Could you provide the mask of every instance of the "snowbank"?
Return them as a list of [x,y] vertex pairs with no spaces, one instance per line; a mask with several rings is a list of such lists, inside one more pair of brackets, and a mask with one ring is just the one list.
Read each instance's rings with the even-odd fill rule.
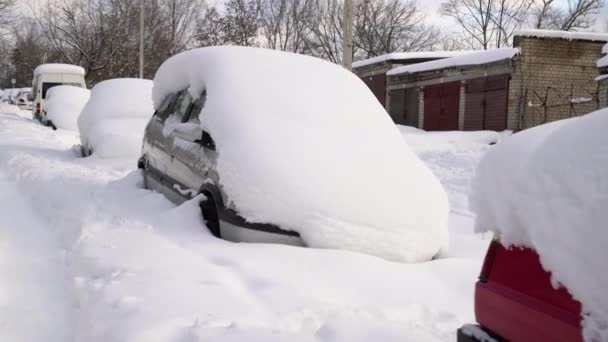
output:
[[421,59],[438,59],[452,57],[456,56],[463,55],[474,52],[470,50],[463,50],[461,51],[428,51],[406,52],[399,52],[391,53],[375,57],[354,62],[352,65],[353,68],[358,68],[369,65],[381,62],[392,60],[399,60],[403,61]]
[[262,49],[235,47],[214,47],[189,51],[172,57],[161,66],[154,80],[153,98],[157,108],[166,94],[188,87],[195,98],[206,88],[208,100],[200,115],[202,125],[215,141],[219,156],[217,164],[222,187],[228,197],[226,201],[250,221],[271,223],[299,232],[309,246],[347,249],[371,254],[394,260],[410,262],[428,260],[447,247],[447,221],[448,207],[446,195],[437,179],[408,147],[385,111],[362,81],[355,75],[336,65],[316,58]]
[[99,156],[107,158],[120,157],[136,157],[140,154],[145,127],[154,111],[151,97],[152,81],[139,79],[124,79],[104,80],[92,89],[90,98],[78,119],[78,127],[80,132],[82,145],[89,147]]
[[427,71],[449,68],[461,67],[479,65],[511,59],[520,52],[517,48],[501,48],[491,50],[479,51],[473,52],[460,56],[427,62],[408,65],[396,68],[387,72],[387,75],[394,75]]
[[489,152],[479,165],[470,201],[473,211],[477,214],[476,231],[480,232],[493,230],[499,233],[503,244],[532,247],[539,253],[543,267],[552,272],[553,282],[565,285],[575,298],[583,303],[583,309],[587,314],[584,321],[584,333],[587,340],[608,340],[608,299],[606,292],[608,281],[605,264],[607,259],[608,231],[606,227],[608,215],[608,137],[605,132],[608,122],[608,108],[577,118],[558,121],[527,130],[508,138]]
[[47,120],[51,120],[56,127],[74,131],[78,130],[77,120],[82,110],[89,99],[90,95],[90,91],[87,89],[71,86],[56,86],[48,90],[45,104],[46,116]]
[[530,29],[525,29],[523,30],[519,30],[514,33],[514,36],[518,36],[538,38],[556,38],[568,40],[577,40],[600,41],[608,41],[608,34],[604,33],[584,32],[574,32],[554,30]]
[[444,150],[451,145],[460,148],[464,148],[475,147],[481,145],[488,145],[497,143],[504,137],[510,135],[511,131],[500,132],[492,131],[459,131],[437,132],[429,132],[416,128],[408,126],[397,125],[401,133],[410,147],[416,150],[420,150],[439,149]]
[[64,73],[79,74],[83,76],[85,75],[85,71],[82,67],[74,65],[66,64],[54,63],[49,64],[42,64],[35,68],[34,73],[34,77],[39,74],[44,73]]

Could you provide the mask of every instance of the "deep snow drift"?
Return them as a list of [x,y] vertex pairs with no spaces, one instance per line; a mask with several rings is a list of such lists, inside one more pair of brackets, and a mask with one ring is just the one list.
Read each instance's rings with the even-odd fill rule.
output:
[[145,127],[154,112],[151,95],[152,84],[150,80],[124,78],[108,80],[99,83],[92,89],[90,98],[78,119],[78,125],[82,144],[91,148],[99,156],[107,158],[120,157],[130,157],[134,160],[138,159],[141,149]]
[[76,131],[78,130],[77,121],[82,110],[89,99],[90,95],[90,90],[78,87],[70,86],[56,86],[48,90],[45,102],[46,118],[51,121],[56,127],[68,130]]
[[533,247],[540,256],[543,267],[551,272],[554,284],[564,284],[573,296],[583,304],[585,338],[590,341],[608,341],[608,275],[605,264],[607,259],[608,231],[606,224],[608,216],[608,136],[605,130],[608,125],[608,108],[581,117],[554,122],[530,129],[514,135],[492,149],[480,163],[474,183],[471,198],[472,209],[477,215],[476,230],[481,232],[493,230],[499,233],[503,244]]
[[71,149],[80,139],[73,132],[62,130],[54,131],[14,115],[0,115],[0,179],[3,188],[0,210],[0,279],[0,341],[23,342],[87,342],[284,341],[338,342],[345,341],[454,341],[457,327],[473,321],[473,289],[488,242],[472,232],[472,216],[466,209],[466,195],[473,170],[488,146],[462,134],[464,145],[451,135],[448,144],[435,144],[440,135],[415,146],[416,153],[428,164],[448,190],[453,211],[450,217],[451,250],[445,258],[418,264],[393,263],[367,255],[344,251],[257,244],[236,244],[213,238],[205,228],[195,199],[176,208],[161,195],[141,188],[141,178],[131,158],[103,159],[96,156],[81,158]]
[[201,125],[214,139],[218,153],[217,165],[221,186],[228,197],[224,199],[249,221],[271,223],[300,233],[307,246],[358,251],[397,261],[414,262],[429,260],[440,252],[446,252],[448,243],[447,225],[448,205],[446,194],[433,174],[408,147],[388,115],[367,87],[358,77],[335,64],[312,57],[263,49],[236,47],[212,47],[185,52],[168,59],[155,75],[153,92],[155,105],[159,106],[166,95],[188,88],[195,98],[206,89],[207,99],[200,115]]

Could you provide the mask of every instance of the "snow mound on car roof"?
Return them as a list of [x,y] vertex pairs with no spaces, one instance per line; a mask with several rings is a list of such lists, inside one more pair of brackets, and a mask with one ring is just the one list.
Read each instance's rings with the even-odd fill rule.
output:
[[126,79],[114,79],[101,82],[93,87],[90,98],[78,119],[78,126],[82,144],[93,148],[94,153],[106,158],[127,157],[137,158],[140,153],[145,127],[154,111],[151,95],[152,89],[152,81],[141,79]]
[[551,271],[554,284],[560,283],[566,286],[573,296],[583,304],[583,310],[587,313],[584,322],[584,332],[587,340],[608,341],[608,273],[605,268],[608,254],[608,137],[605,130],[608,125],[608,108],[577,118],[558,121],[523,131],[512,136],[492,149],[480,163],[473,184],[473,190],[470,201],[473,210],[477,215],[476,230],[480,232],[493,230],[499,233],[503,244],[535,248],[540,256],[544,268]]
[[56,127],[74,131],[78,130],[77,120],[83,108],[89,99],[90,95],[90,91],[87,89],[71,86],[55,86],[48,90],[45,105],[46,114],[48,120],[51,120]]
[[390,118],[371,92],[357,76],[334,64],[312,57],[261,49],[237,47],[212,47],[185,52],[171,58],[161,66],[154,79],[153,98],[157,108],[166,95],[188,87],[195,98],[206,88],[208,98],[200,116],[202,127],[209,131],[217,146],[220,181],[229,205],[237,209],[248,221],[271,223],[299,232],[309,246],[346,249],[368,253],[393,260],[412,262],[428,260],[447,247],[448,240],[447,223],[448,207],[446,194],[437,179],[408,147]]

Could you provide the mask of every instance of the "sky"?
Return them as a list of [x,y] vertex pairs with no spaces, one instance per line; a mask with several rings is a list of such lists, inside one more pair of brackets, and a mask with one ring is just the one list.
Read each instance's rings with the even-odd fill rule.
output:
[[[418,6],[426,13],[428,22],[437,25],[445,30],[454,30],[456,25],[450,20],[442,17],[439,13],[440,4],[447,0],[417,0]],[[599,31],[608,32],[607,24],[608,16],[608,0],[605,0],[606,3],[601,13],[601,18],[596,23],[596,27],[592,30]],[[568,0],[557,0],[558,5],[567,8],[568,4]]]

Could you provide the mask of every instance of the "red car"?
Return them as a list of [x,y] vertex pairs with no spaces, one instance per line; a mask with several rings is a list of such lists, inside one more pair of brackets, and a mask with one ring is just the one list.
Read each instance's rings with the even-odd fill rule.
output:
[[536,341],[564,341],[572,342],[583,341],[581,323],[581,303],[573,299],[565,287],[556,289],[552,286],[549,273],[542,268],[538,255],[533,249],[512,247],[506,248],[496,238],[489,246],[475,290],[475,314],[478,325],[466,325],[458,330],[457,342],[488,341],[511,341],[515,342]]

